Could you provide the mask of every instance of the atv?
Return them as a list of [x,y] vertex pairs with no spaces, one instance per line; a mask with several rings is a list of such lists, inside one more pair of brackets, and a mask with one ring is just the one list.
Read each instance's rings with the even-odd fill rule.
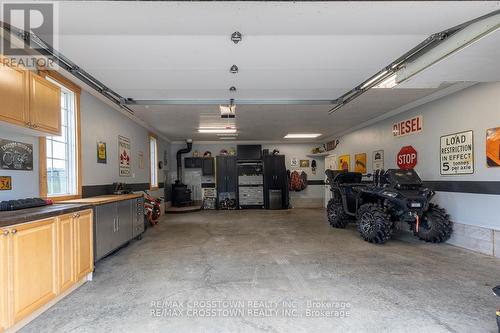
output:
[[372,181],[363,181],[362,173],[329,170],[325,172],[333,195],[327,206],[328,221],[333,228],[345,228],[351,220],[357,220],[357,228],[363,239],[371,243],[382,244],[391,238],[396,222],[407,222],[413,232],[419,239],[429,242],[438,243],[446,241],[452,233],[452,223],[444,209],[430,202],[435,193],[423,185],[422,181],[414,170],[390,169],[384,172],[377,170],[374,175],[365,175],[369,178],[373,177]]

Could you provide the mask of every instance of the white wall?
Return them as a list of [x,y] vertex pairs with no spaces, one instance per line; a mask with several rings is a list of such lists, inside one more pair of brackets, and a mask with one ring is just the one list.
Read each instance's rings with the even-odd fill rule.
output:
[[36,137],[20,133],[15,131],[15,127],[11,128],[3,125],[0,128],[0,138],[21,142],[33,145],[33,171],[13,171],[0,169],[0,176],[12,176],[12,190],[6,191],[0,191],[0,201],[18,199],[32,197],[39,197],[39,160],[38,137]]
[[[267,149],[271,152],[275,149],[279,150],[281,154],[285,155],[287,169],[294,170],[304,170],[308,175],[308,180],[324,180],[324,158],[316,158],[317,167],[315,176],[310,168],[290,168],[290,161],[293,156],[299,159],[309,159],[311,164],[312,159],[305,155],[310,154],[311,150],[315,145],[311,144],[278,143],[276,144],[262,144],[262,149]],[[320,185],[310,185],[304,191],[298,192],[291,192],[291,199],[292,205],[297,206],[303,205],[308,206],[321,206],[323,201],[324,193],[324,187]],[[182,158],[192,156],[193,152],[197,150],[201,157],[206,150],[211,151],[212,156],[217,156],[222,149],[230,150],[230,148],[236,148],[238,142],[208,143],[198,143],[194,142],[192,153],[184,154]],[[185,147],[185,143],[172,143],[170,151],[170,174],[169,179],[171,183],[176,177],[176,152],[180,149]]]
[[[145,128],[134,122],[124,115],[113,109],[87,92],[82,92],[81,101],[82,143],[83,185],[98,185],[111,184],[115,182],[136,183],[149,183],[150,179],[149,158],[149,131]],[[129,138],[131,143],[132,167],[132,177],[119,177],[119,168],[118,137],[119,135]],[[96,150],[97,141],[107,142],[107,164],[103,164],[97,163]],[[169,148],[167,143],[160,139],[158,141],[158,150],[159,158],[163,159],[163,151]],[[142,152],[144,156],[144,169],[139,169],[139,152]],[[163,182],[163,172],[159,173],[160,178],[160,182]]]
[[[371,156],[374,150],[385,149],[385,168],[397,168],[396,156],[402,146],[412,145],[418,151],[418,162],[416,169],[423,180],[433,181],[500,181],[500,168],[486,168],[485,139],[487,128],[500,127],[500,83],[479,84],[370,126],[353,132],[340,138],[340,144],[334,152],[339,155],[351,153],[351,163],[353,163],[354,154],[364,152],[368,153],[368,172],[372,170]],[[438,192],[434,201],[447,209],[456,225],[456,231],[450,242],[485,253],[493,254],[494,242],[491,240],[497,236],[492,230],[500,230],[500,219],[497,214],[500,206],[500,196],[466,193]],[[468,175],[440,176],[440,136],[467,130],[474,130],[474,148],[475,170],[474,174]],[[410,118],[417,115],[423,115],[424,127],[422,133],[396,138],[392,134],[392,124],[398,121]]]

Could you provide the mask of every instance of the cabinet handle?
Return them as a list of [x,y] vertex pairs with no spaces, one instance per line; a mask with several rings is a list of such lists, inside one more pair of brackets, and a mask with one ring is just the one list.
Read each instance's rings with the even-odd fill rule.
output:
[[10,234],[9,230],[5,230],[2,232],[3,236],[8,236],[9,232]]
[[12,234],[16,234],[17,233],[17,229],[13,229],[11,232]]

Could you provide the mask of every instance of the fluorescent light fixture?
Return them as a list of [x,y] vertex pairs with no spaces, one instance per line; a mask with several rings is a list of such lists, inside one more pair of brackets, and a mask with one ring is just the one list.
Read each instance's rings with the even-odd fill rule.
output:
[[232,136],[234,137],[226,136],[228,137],[221,137],[218,139],[225,140],[235,140],[238,138],[236,137]]
[[302,138],[316,138],[322,135],[323,134],[311,133],[289,133],[283,138],[287,139]]
[[372,78],[366,82],[361,86],[361,89],[364,89],[381,78],[389,72],[386,70],[383,71],[376,75]]
[[215,134],[222,133],[236,133],[237,131],[237,129],[231,128],[199,128],[198,131],[200,133],[211,133]]
[[395,87],[398,83],[396,80],[397,76],[396,74],[393,74],[382,81],[372,88],[387,88],[387,89]]
[[231,137],[236,136],[238,136],[238,133],[217,133],[216,135],[220,137],[231,136]]

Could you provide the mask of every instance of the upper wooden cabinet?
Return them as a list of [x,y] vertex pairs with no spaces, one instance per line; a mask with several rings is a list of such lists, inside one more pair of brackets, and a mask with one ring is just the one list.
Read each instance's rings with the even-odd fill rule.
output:
[[61,130],[61,91],[58,86],[35,74],[30,73],[30,87],[29,110],[31,125],[34,128],[49,133],[59,135]]
[[42,132],[46,134],[56,135],[60,135],[61,131],[61,91],[59,87],[46,79],[30,71],[16,68],[12,68],[0,63],[0,106],[0,120],[16,125],[22,126]]
[[25,70],[13,69],[5,65],[0,62],[0,102],[0,120],[8,122],[16,125],[27,126],[29,125],[29,109],[28,105],[29,97],[29,72]]

